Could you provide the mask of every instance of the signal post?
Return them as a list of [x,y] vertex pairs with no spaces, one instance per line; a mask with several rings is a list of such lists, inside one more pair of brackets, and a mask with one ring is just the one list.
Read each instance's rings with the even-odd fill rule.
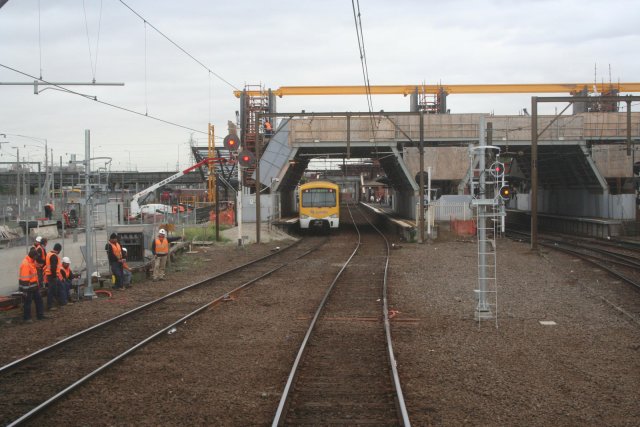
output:
[[[229,134],[223,139],[224,147],[229,150],[236,159],[238,170],[237,212],[238,228],[238,246],[243,246],[242,233],[242,178],[242,168],[250,168],[255,166],[255,155],[248,150],[242,148],[240,138],[234,134]],[[259,197],[258,192],[255,197]]]

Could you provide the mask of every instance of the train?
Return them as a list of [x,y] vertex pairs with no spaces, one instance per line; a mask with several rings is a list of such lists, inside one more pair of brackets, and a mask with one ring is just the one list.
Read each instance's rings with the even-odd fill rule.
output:
[[299,224],[301,229],[318,229],[328,232],[332,229],[339,229],[340,199],[340,188],[337,184],[327,181],[312,181],[299,186],[298,202],[299,204]]

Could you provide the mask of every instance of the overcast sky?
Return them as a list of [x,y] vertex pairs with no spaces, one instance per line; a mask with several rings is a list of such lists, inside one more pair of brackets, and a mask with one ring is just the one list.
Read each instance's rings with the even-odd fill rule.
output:
[[[640,82],[640,2],[633,0],[590,1],[444,0],[360,0],[360,5],[370,81],[374,85],[436,84],[547,83],[609,81],[622,82]],[[101,100],[201,131],[192,135],[206,145],[207,122],[215,124],[217,136],[225,136],[227,120],[234,120],[238,104],[231,86],[210,73],[151,28],[118,0],[9,0],[0,10],[0,63],[31,75],[50,81],[83,82],[124,82],[125,87],[69,87]],[[232,86],[243,88],[245,84],[263,85],[268,88],[299,85],[362,85],[363,81],[351,0],[309,1],[125,0],[126,4]],[[84,129],[91,129],[93,156],[112,156],[112,170],[176,170],[190,165],[188,144],[192,131],[105,106],[82,97],[51,89],[34,96],[32,86],[0,86],[0,134],[0,143],[0,161],[15,161],[15,146],[20,147],[20,155],[36,161],[44,157],[38,142],[14,134],[47,139],[57,163],[72,153],[84,158]],[[515,115],[530,104],[530,95],[448,96],[451,113],[478,112]],[[366,98],[357,96],[339,97],[314,97],[278,98],[278,111],[367,111]],[[410,99],[399,96],[373,96],[374,110],[408,111]],[[26,82],[34,80],[0,66],[0,82]]]

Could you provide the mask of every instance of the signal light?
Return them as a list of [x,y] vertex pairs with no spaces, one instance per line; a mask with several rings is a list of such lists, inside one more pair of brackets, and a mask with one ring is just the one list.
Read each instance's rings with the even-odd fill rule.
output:
[[494,162],[491,166],[491,175],[497,178],[503,177],[505,168],[503,163],[499,162]]
[[240,141],[237,135],[229,134],[224,139],[223,143],[225,148],[231,151],[237,151],[240,145]]
[[241,166],[246,167],[253,167],[255,164],[255,157],[253,153],[247,150],[244,150],[238,154],[238,161]]
[[510,200],[512,192],[510,186],[508,185],[504,185],[506,186],[502,186],[499,191],[499,194],[502,199],[506,201]]

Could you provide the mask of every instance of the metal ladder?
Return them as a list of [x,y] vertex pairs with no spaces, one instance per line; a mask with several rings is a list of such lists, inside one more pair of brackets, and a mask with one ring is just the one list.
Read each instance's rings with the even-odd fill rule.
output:
[[478,304],[476,310],[476,319],[480,325],[482,321],[494,319],[496,327],[498,326],[497,278],[497,264],[496,237],[498,233],[502,214],[500,207],[493,199],[485,199],[486,203],[478,204],[476,211],[476,222],[478,229],[477,233],[478,239],[478,277],[477,288],[475,291]]

